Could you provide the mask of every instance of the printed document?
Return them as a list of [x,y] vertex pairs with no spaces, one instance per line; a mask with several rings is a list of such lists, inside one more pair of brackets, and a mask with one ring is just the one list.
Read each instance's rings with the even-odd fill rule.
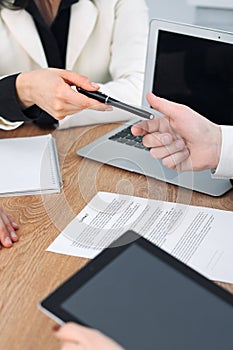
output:
[[103,192],[98,192],[95,196],[55,240],[47,250],[53,252],[89,258],[93,258],[129,228],[138,233],[208,278],[218,281],[233,283],[233,212],[215,209],[147,199],[132,196]]

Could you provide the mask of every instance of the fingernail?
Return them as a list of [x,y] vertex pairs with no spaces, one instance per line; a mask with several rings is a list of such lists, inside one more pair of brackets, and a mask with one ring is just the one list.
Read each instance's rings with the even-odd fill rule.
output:
[[170,143],[170,141],[169,136],[165,135],[161,137],[161,142],[164,144],[162,145],[166,145]]
[[10,238],[8,237],[6,237],[5,240],[5,244],[8,245],[12,245],[12,242]]
[[91,82],[91,84],[94,88],[98,88],[99,86],[99,85],[93,82]]
[[12,222],[12,225],[16,227],[18,227],[18,224],[16,222]]
[[105,111],[112,111],[113,109],[113,107],[111,106],[107,106],[105,109]]
[[58,324],[54,326],[53,329],[54,332],[56,332],[62,327]]
[[10,234],[12,239],[18,239],[18,237],[14,231],[13,230]]
[[176,140],[175,143],[177,149],[182,149],[184,146],[184,144],[182,140]]

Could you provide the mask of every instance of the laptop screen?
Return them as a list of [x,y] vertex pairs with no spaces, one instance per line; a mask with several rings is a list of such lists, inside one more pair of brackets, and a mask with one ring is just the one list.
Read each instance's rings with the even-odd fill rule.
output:
[[157,46],[157,53],[153,83],[153,92],[157,95],[179,103],[185,104],[192,108],[212,121],[219,124],[233,125],[233,45],[225,42],[220,42],[216,40],[205,39],[188,35],[159,30]]

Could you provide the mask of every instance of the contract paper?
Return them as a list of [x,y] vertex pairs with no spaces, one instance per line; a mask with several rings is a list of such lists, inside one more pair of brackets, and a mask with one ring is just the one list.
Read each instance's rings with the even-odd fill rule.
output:
[[131,229],[172,255],[211,280],[233,283],[233,212],[203,207],[193,206],[175,203],[104,192],[98,192],[95,196],[55,240],[48,248],[47,251],[77,256],[87,258],[93,258],[111,243],[127,230]]

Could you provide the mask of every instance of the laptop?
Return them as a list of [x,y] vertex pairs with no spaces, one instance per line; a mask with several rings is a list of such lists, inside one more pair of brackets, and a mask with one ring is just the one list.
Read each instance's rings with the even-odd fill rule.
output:
[[[178,23],[153,19],[150,23],[143,95],[142,107],[155,113],[146,100],[146,93],[150,91],[161,97],[187,105],[217,124],[233,125],[233,107],[232,103],[233,97],[233,34],[217,30]],[[83,157],[141,174],[169,183],[213,196],[221,196],[233,187],[229,179],[212,179],[210,169],[198,172],[187,172],[181,173],[163,166],[161,160],[157,160],[151,157],[148,149],[143,146],[140,137],[135,139],[130,132],[131,125],[141,120],[140,118],[135,118],[77,151],[77,154]]]
[[60,324],[70,321],[76,322],[99,330],[115,340],[125,349],[130,350],[190,350],[208,350],[233,349],[233,295],[212,282],[134,232],[127,230],[121,237],[63,283],[39,303],[40,310]]

